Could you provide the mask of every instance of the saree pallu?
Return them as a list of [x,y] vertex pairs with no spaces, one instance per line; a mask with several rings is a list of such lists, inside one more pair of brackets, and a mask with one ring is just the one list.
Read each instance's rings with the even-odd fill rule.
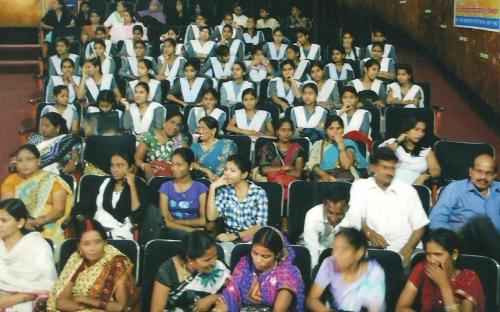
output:
[[57,247],[64,241],[64,232],[61,226],[70,214],[73,203],[73,191],[63,179],[59,176],[47,171],[41,171],[37,175],[32,177],[15,187],[15,197],[21,199],[26,206],[31,217],[36,218],[49,214],[53,208],[53,203],[48,203],[50,197],[55,184],[58,183],[67,194],[65,203],[64,216],[54,221],[43,226],[42,236],[43,236],[52,240]]
[[192,148],[197,158],[198,163],[214,172],[218,176],[222,175],[228,157],[233,154],[237,153],[237,148],[235,144],[232,140],[226,139],[219,139],[208,151],[204,151],[200,143],[193,144]]
[[[106,245],[104,249],[104,256],[94,264],[88,267],[84,264],[84,259],[78,252],[74,252],[67,262],[58,280],[55,284],[50,293],[47,305],[47,311],[52,312],[58,311],[56,308],[56,302],[57,298],[68,284],[71,281],[74,285],[72,291],[73,296],[86,296],[98,299],[103,302],[108,302],[113,301],[113,297],[117,289],[122,283],[126,283],[127,292],[129,296],[133,294],[135,290],[135,282],[133,278],[133,265],[128,258],[117,249],[110,245]],[[90,312],[96,310],[96,308],[83,310]]]
[[41,166],[44,170],[51,171],[57,174],[59,171],[58,165],[61,163],[63,165],[71,159],[71,153],[74,148],[80,149],[80,140],[78,137],[68,134],[63,134],[48,140],[44,141],[42,134],[34,134],[29,138],[28,143],[35,144],[41,155]]

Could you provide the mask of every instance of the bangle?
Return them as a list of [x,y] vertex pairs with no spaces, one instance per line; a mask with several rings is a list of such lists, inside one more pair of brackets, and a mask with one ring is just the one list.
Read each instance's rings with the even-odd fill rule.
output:
[[460,305],[461,304],[454,304],[452,305],[444,306],[444,309],[446,312],[459,311]]
[[144,170],[145,165],[147,165],[149,164],[145,162],[140,166],[142,167],[140,167],[143,172]]
[[106,310],[107,306],[107,303],[103,301],[100,301],[98,305],[98,308],[102,310]]

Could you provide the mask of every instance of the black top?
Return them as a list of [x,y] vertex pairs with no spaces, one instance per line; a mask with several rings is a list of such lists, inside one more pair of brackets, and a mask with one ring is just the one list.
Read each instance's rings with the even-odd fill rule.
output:
[[48,25],[57,28],[55,29],[59,29],[69,25],[74,18],[74,16],[70,13],[68,11],[64,11],[64,10],[59,20],[54,10],[49,10],[42,19],[41,21]]

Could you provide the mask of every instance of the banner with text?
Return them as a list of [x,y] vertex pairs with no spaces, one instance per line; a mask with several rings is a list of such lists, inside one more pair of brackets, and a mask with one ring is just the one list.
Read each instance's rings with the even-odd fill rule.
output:
[[479,29],[498,32],[500,31],[500,0],[454,0],[454,26],[459,27]]

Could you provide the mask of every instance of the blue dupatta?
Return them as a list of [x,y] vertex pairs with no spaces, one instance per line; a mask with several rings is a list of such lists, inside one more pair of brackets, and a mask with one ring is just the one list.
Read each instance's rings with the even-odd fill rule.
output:
[[225,165],[229,156],[237,152],[237,148],[235,144],[232,140],[226,139],[219,139],[208,151],[204,151],[200,143],[196,143],[192,145],[192,149],[195,153],[197,160],[202,166],[207,168],[219,176],[223,173]]
[[[331,170],[335,168],[338,162],[339,154],[338,146],[335,142],[326,147],[323,151],[320,164],[320,168],[323,170]],[[358,169],[362,169],[367,168],[367,162],[360,152],[355,142],[349,139],[344,139],[344,144],[345,142],[346,149],[351,149],[354,151],[355,159],[355,167]]]

